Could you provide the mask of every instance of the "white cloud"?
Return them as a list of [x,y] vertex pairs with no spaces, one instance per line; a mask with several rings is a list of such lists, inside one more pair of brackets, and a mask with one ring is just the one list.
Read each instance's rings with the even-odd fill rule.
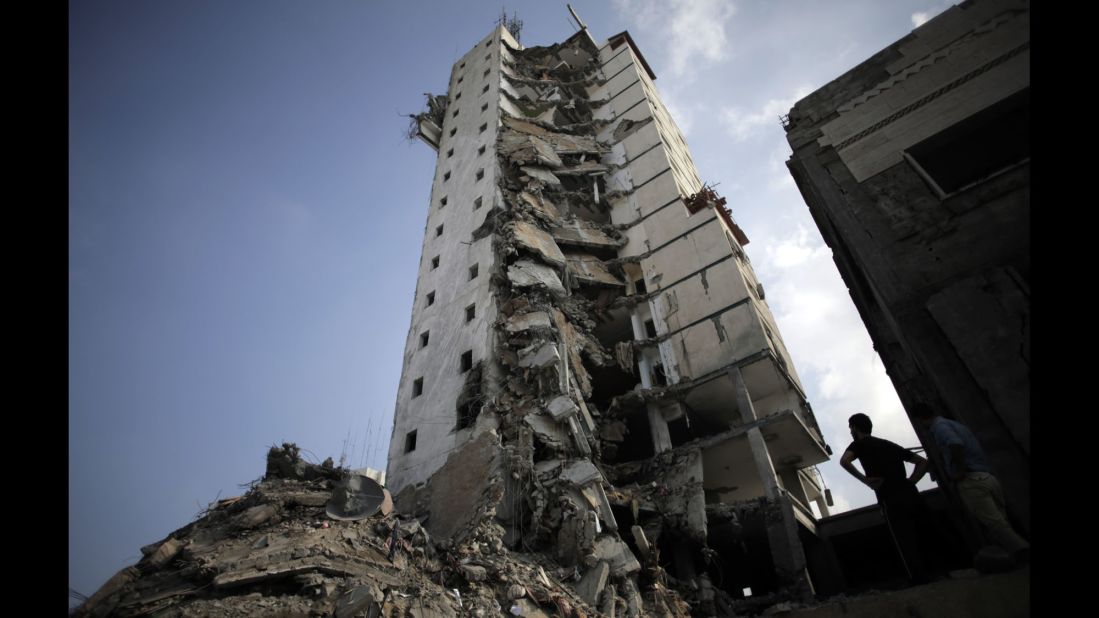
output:
[[674,76],[681,77],[693,73],[701,61],[718,62],[728,57],[729,45],[726,35],[726,25],[736,12],[736,5],[726,0],[616,0],[615,4],[620,14],[635,21],[640,28],[662,37],[666,57],[670,58],[670,71]]
[[948,3],[949,4],[936,5],[926,10],[913,13],[910,18],[914,28],[918,28],[948,8],[953,5]]
[[[830,251],[813,228],[798,222],[793,232],[784,236],[768,238],[763,234],[757,239],[764,251],[757,268],[768,290],[768,300],[797,371],[801,375],[826,441],[835,451],[831,462],[820,466],[826,482],[833,490],[834,512],[875,503],[874,494],[838,467],[838,458],[851,441],[846,418],[858,411],[871,416],[875,424],[874,434],[907,447],[917,445],[918,441],[865,328],[832,261]],[[921,487],[930,487],[926,480]]]
[[798,87],[792,96],[780,99],[771,99],[764,103],[758,110],[750,112],[741,107],[730,107],[723,110],[720,115],[720,122],[726,129],[732,139],[738,142],[742,142],[760,133],[762,129],[772,125],[780,131],[780,116],[787,114],[794,104],[802,98],[813,92],[814,88],[808,84]]

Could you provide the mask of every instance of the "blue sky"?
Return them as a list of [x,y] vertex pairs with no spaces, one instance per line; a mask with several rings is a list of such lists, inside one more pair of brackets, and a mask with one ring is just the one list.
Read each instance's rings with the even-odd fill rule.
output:
[[[424,92],[443,93],[452,63],[494,26],[499,3],[324,1],[70,1],[69,5],[69,585],[89,595],[118,570],[140,559],[139,548],[188,523],[210,501],[243,493],[242,485],[263,475],[267,447],[294,440],[316,461],[346,453],[349,464],[383,468],[435,162],[430,147],[404,141],[405,113],[420,111]],[[877,434],[908,446],[918,444],[834,266],[784,165],[790,153],[777,117],[802,96],[827,83],[950,5],[932,0],[730,2],[666,0],[577,1],[572,3],[598,41],[628,28],[658,76],[656,84],[683,130],[703,179],[718,186],[751,241],[747,248],[823,429],[837,456],[848,443],[846,417],[865,410],[877,421]],[[525,45],[551,44],[572,34],[564,1],[510,2],[523,21]],[[820,466],[840,508],[870,504],[873,495],[833,463]]]

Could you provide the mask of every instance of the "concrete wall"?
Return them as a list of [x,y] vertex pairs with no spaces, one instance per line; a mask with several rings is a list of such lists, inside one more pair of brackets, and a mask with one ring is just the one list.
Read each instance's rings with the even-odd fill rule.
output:
[[[472,233],[499,199],[497,185],[498,174],[495,145],[501,102],[501,36],[511,36],[499,27],[458,60],[453,67],[448,90],[448,103],[428,212],[412,317],[397,398],[393,436],[390,444],[388,473],[389,487],[395,493],[410,483],[422,482],[444,463],[448,454],[470,438],[474,428],[457,431],[456,401],[467,376],[459,371],[460,354],[472,349],[474,363],[488,359],[493,348],[491,326],[497,316],[489,282],[494,257],[491,236],[473,242]],[[416,430],[416,450],[405,454],[405,435]],[[413,380],[423,378],[423,395],[412,397]],[[476,319],[467,323],[465,310],[470,304],[476,307]],[[429,332],[429,346],[420,348],[420,334]],[[470,281],[469,267],[478,265],[478,276]],[[428,307],[426,297],[434,291],[435,302]],[[432,268],[432,258],[439,256],[439,267]],[[443,235],[435,234],[438,226],[443,225]],[[481,169],[485,173],[480,180],[475,177]],[[481,207],[474,207],[480,197]]]
[[[598,137],[614,146],[606,161],[622,166],[609,176],[608,189],[630,192],[623,198],[612,200],[611,221],[629,227],[624,233],[628,243],[620,250],[620,256],[645,256],[640,263],[647,290],[655,295],[642,312],[642,319],[653,318],[658,335],[671,335],[658,347],[665,370],[673,380],[700,377],[768,349],[785,364],[794,384],[783,393],[761,398],[763,414],[791,408],[816,425],[803,402],[797,375],[771,312],[757,292],[757,277],[727,224],[710,208],[691,214],[681,200],[703,188],[685,141],[661,100],[652,81],[628,44],[615,49],[605,45],[601,53],[607,82],[592,91],[592,97],[609,101],[596,116],[609,121]],[[763,495],[758,478],[753,482],[737,480],[742,490],[726,493],[725,498],[738,499]],[[724,469],[718,451],[708,454],[712,470]],[[620,125],[628,121],[639,123],[619,138]],[[754,463],[742,472],[751,475],[757,474]]]
[[918,167],[903,156],[906,149],[1029,86],[1029,4],[1012,0],[981,0],[954,7],[796,104],[791,111],[788,138],[794,150],[789,165],[904,405],[925,402],[968,425],[978,437],[1005,489],[1009,510],[1024,529],[1029,528],[1029,260],[1029,159],[946,196],[930,186]]

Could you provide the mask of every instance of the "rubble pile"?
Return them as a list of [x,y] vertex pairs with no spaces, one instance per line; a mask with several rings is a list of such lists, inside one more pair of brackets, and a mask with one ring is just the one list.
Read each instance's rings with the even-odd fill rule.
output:
[[[333,519],[328,513],[352,473],[330,464],[312,465],[301,460],[294,445],[288,444],[269,452],[267,475],[245,495],[215,502],[194,522],[142,549],[143,559],[119,572],[74,612],[78,616],[357,616],[494,616],[506,612],[515,616],[588,616],[600,611],[613,615],[616,610],[599,602],[643,605],[636,589],[592,599],[605,583],[577,579],[576,568],[561,568],[555,561],[537,553],[508,552],[501,540],[503,528],[486,517],[459,543],[435,540],[422,524],[384,503],[371,516],[345,520]],[[658,602],[675,607],[674,599],[657,597]]]

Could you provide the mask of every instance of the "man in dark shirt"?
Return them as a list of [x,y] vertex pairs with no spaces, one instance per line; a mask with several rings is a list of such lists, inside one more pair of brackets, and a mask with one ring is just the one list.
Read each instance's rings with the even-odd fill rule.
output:
[[[917,533],[928,521],[928,514],[915,485],[927,471],[928,463],[925,458],[890,441],[871,436],[873,422],[866,414],[858,413],[849,418],[849,427],[854,441],[842,455],[841,464],[850,474],[874,490],[891,534],[912,583],[924,583],[928,580]],[[907,476],[904,465],[906,461],[916,465],[911,475]],[[852,462],[857,459],[861,463],[865,474],[859,472]]]

